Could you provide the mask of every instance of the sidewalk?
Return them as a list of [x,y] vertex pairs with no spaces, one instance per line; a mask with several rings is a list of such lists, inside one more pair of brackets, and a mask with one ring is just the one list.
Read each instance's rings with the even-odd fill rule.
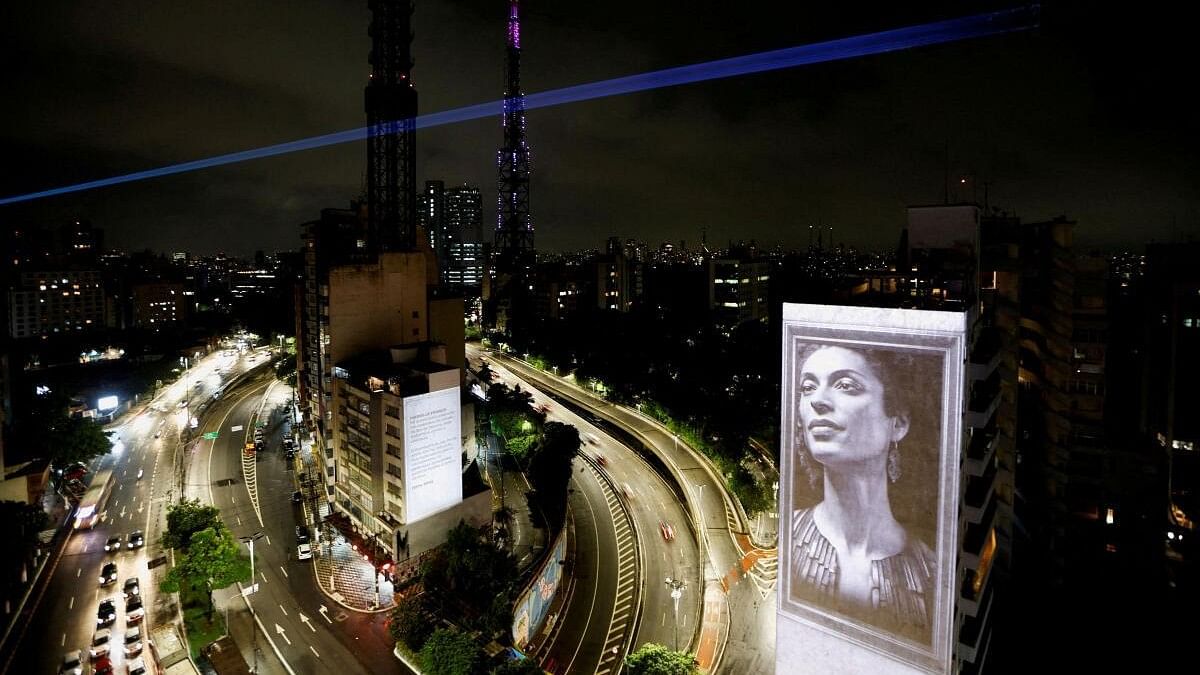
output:
[[[314,570],[318,586],[323,593],[342,606],[353,611],[367,613],[388,611],[395,605],[393,583],[375,572],[374,567],[362,558],[338,532],[334,527],[324,524],[324,520],[331,512],[324,487],[322,464],[313,456],[314,444],[306,439],[301,444],[301,449],[294,458],[297,481],[300,474],[305,474],[309,481],[299,487],[305,498],[304,507],[305,521],[315,533],[312,541]],[[333,538],[331,543],[327,538],[331,534]]]
[[526,493],[531,488],[524,475],[519,472],[505,470],[502,459],[503,455],[499,439],[494,434],[488,433],[485,452],[481,453],[485,469],[485,481],[492,487],[494,511],[505,505],[512,513],[507,529],[509,536],[508,549],[517,561],[518,570],[523,571],[537,560],[537,555],[545,546],[545,529],[534,527]]

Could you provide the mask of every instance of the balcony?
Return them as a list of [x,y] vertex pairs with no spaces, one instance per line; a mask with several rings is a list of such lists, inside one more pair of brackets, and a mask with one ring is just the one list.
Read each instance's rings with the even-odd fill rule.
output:
[[996,328],[985,328],[971,350],[967,372],[969,381],[983,380],[991,375],[997,368],[1001,359],[1002,333]]
[[997,472],[996,464],[992,462],[982,476],[974,476],[968,477],[963,503],[963,514],[969,522],[978,524],[982,522],[983,516],[994,491]]
[[964,468],[969,475],[978,477],[983,475],[987,468],[993,461],[994,456],[1000,437],[1000,432],[993,428],[985,430],[976,430],[971,435],[964,461]]
[[977,382],[971,389],[966,417],[966,425],[971,428],[980,429],[986,427],[999,405],[1001,397],[999,371],[995,369],[986,380]]
[[998,500],[991,500],[981,519],[978,523],[968,523],[963,534],[961,559],[964,566],[968,569],[978,569],[981,559],[984,555],[985,548],[988,544],[989,535],[993,530],[996,521]]
[[985,653],[991,632],[989,624],[990,612],[995,595],[993,589],[989,586],[983,591],[983,596],[979,604],[979,610],[975,616],[964,617],[958,636],[958,642],[956,651],[959,658],[965,661],[975,662],[978,655]]

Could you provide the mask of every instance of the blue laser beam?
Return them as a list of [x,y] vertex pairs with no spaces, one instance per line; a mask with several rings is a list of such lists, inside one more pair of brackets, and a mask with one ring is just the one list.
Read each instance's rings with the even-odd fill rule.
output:
[[[525,96],[525,109],[529,110],[667,87],[884,53],[1035,28],[1038,24],[1039,5],[1021,7],[909,27],[667,69],[557,89]],[[369,126],[243,151],[20,195],[0,198],[0,205],[11,204],[279,155],[367,139]],[[415,117],[414,123],[417,130],[493,116],[500,117],[505,101],[498,100]]]

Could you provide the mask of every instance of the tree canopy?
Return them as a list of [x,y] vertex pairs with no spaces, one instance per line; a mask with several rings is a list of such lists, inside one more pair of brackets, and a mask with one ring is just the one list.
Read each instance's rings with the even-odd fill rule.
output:
[[696,675],[699,671],[696,665],[694,657],[689,653],[672,650],[663,645],[655,643],[646,643],[632,654],[628,655],[625,659],[626,672],[630,675]]
[[507,661],[496,668],[492,671],[492,675],[544,675],[545,672],[537,662],[529,658]]
[[494,547],[477,530],[461,521],[448,532],[446,543],[436,549],[432,556],[422,565],[422,581],[428,591],[444,604],[461,606],[465,611],[462,621],[465,625],[491,634],[508,629],[511,625],[511,609],[514,590],[512,583],[517,577],[516,563],[509,554]]
[[50,459],[53,465],[60,467],[76,462],[87,462],[110,451],[112,443],[99,423],[80,417],[70,417],[68,413],[68,398],[54,393],[33,398],[27,419],[17,421],[17,437],[21,443],[32,449],[31,455]]
[[222,526],[219,510],[213,506],[203,504],[197,499],[183,501],[168,507],[167,516],[167,528],[163,535],[163,543],[167,548],[176,549],[187,548],[193,535],[204,530]]
[[176,565],[168,573],[160,588],[165,592],[176,592],[188,590],[195,594],[204,593],[208,601],[208,611],[211,615],[213,607],[212,591],[240,581],[248,581],[250,577],[250,559],[241,552],[240,545],[229,530],[222,523],[193,534],[184,554],[176,558]]
[[426,642],[420,653],[421,669],[427,675],[474,675],[479,672],[482,659],[481,648],[468,636],[450,629],[436,629]]
[[432,633],[434,624],[428,614],[425,600],[423,595],[410,595],[401,599],[391,613],[389,629],[393,639],[403,644],[413,651],[420,651]]

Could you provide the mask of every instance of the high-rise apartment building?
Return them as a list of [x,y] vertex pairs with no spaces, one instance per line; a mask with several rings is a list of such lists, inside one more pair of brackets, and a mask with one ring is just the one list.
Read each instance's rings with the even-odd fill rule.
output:
[[712,257],[708,262],[708,284],[709,308],[717,324],[727,331],[743,323],[753,321],[766,322],[769,316],[768,301],[770,270],[768,261],[742,256]]
[[105,301],[101,273],[95,270],[54,270],[23,272],[16,276],[17,283],[8,289],[9,322],[8,333],[12,338],[27,338],[88,331],[103,328],[105,321]]
[[183,284],[170,282],[152,282],[133,285],[131,289],[133,316],[133,326],[140,328],[156,329],[175,325],[184,321],[188,313],[190,296],[185,296],[185,288]]

